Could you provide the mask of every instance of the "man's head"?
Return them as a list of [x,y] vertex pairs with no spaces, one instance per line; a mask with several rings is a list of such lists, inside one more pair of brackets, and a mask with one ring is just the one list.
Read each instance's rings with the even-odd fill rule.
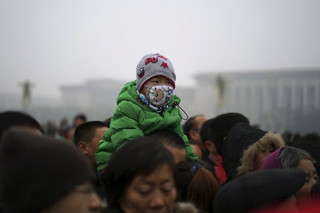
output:
[[204,141],[210,141],[208,142],[214,143],[216,150],[217,154],[222,154],[222,145],[230,129],[236,124],[241,122],[248,123],[250,123],[249,122],[248,118],[241,114],[240,113],[230,112],[231,113],[227,113],[221,114],[217,116],[210,121],[207,126],[208,130],[207,138],[203,139],[203,143],[207,143]]
[[166,129],[162,129],[154,132],[150,135],[149,136],[161,142],[164,146],[164,147],[168,149],[168,150],[171,154],[173,158],[175,163],[177,163],[181,161],[186,159],[186,148],[185,144],[183,140],[179,135],[172,131]]
[[96,163],[94,155],[96,151],[98,145],[104,134],[108,129],[107,125],[104,122],[100,121],[91,121],[83,123],[76,128],[74,136],[74,142],[78,149],[85,155],[86,155],[92,164],[92,165],[96,166]]
[[91,184],[94,178],[94,174],[90,165],[86,159],[72,146],[61,141],[48,137],[40,136],[20,128],[18,129],[11,129],[6,132],[2,138],[0,150],[1,190],[1,197],[7,212],[39,212],[53,209],[54,207],[59,212],[80,212],[79,209],[66,210],[70,204],[66,199],[71,199],[75,206],[80,206],[84,208],[81,212],[88,212],[101,208],[101,201],[94,192]]
[[190,118],[184,123],[183,128],[184,133],[186,134],[188,138],[196,142],[201,147],[203,147],[203,145],[201,141],[200,131],[203,124],[205,122],[208,120],[204,115],[196,115]]

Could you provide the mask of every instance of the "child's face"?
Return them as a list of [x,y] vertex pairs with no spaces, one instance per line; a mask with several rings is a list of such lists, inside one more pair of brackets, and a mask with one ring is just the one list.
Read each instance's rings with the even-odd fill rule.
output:
[[[173,86],[171,82],[164,77],[160,76],[156,76],[152,78],[147,81],[145,85],[149,85],[151,86],[158,85],[162,85]],[[142,92],[145,96],[147,93],[148,89],[145,87],[143,87]]]

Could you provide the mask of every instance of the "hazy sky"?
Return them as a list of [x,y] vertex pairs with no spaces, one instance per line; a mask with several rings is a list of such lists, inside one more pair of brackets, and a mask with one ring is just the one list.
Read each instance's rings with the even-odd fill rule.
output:
[[169,58],[172,62],[177,75],[177,85],[192,85],[194,74],[206,71],[271,69],[276,68],[320,68],[320,0],[314,0],[212,0],[164,0],[158,1],[142,0],[16,0],[0,0],[0,67],[1,77],[0,92],[22,92],[17,83],[29,79],[35,84],[33,95],[59,97],[59,85],[84,83],[86,79],[96,79],[109,78],[127,81],[135,79],[136,64],[147,53],[158,52]]

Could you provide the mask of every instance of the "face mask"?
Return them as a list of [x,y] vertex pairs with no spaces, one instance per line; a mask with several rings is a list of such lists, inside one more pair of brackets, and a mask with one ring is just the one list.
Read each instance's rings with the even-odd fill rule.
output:
[[153,105],[157,107],[161,107],[167,105],[170,101],[173,94],[173,87],[165,85],[157,85],[153,86],[145,85],[145,86],[148,90],[146,96],[147,100]]

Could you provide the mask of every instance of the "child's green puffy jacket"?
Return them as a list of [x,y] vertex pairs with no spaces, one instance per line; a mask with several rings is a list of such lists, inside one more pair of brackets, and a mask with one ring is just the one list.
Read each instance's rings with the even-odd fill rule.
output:
[[149,135],[159,129],[169,129],[174,131],[183,138],[186,145],[187,158],[196,159],[197,157],[194,153],[192,148],[189,144],[187,136],[183,132],[181,124],[181,111],[176,107],[180,102],[180,98],[175,95],[173,95],[168,108],[162,113],[157,113],[144,104],[139,101],[139,97],[136,91],[136,80],[125,84],[121,90],[117,100],[117,107],[112,117],[110,128],[106,132],[99,144],[95,156],[98,167],[98,171],[101,171],[109,161],[113,153],[128,141],[139,136]]

